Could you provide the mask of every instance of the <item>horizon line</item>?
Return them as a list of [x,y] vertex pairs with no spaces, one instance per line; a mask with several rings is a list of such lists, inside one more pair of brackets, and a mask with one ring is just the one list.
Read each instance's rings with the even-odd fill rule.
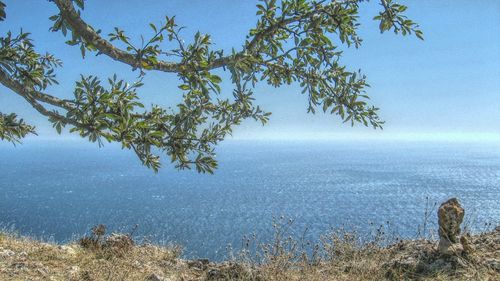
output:
[[[476,133],[451,132],[443,133],[427,132],[411,133],[406,132],[402,133],[373,134],[361,133],[314,133],[294,134],[288,133],[266,134],[251,134],[235,136],[229,136],[222,142],[241,141],[279,141],[283,142],[292,141],[391,141],[414,142],[494,142],[498,141],[500,144],[500,133]],[[21,141],[21,146],[24,142],[41,141],[51,141],[88,142],[88,140],[74,135],[64,134],[60,136],[56,135],[52,136],[28,136]],[[0,143],[8,143],[1,141]]]

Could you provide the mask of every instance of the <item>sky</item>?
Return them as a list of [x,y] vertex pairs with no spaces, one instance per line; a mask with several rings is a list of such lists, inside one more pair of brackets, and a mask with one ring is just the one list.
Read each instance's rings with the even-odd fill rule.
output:
[[[307,98],[297,86],[286,86],[277,89],[260,83],[255,91],[257,104],[273,114],[269,123],[264,127],[253,121],[246,121],[234,131],[233,139],[324,139],[337,138],[433,140],[500,140],[500,0],[473,1],[461,0],[445,1],[418,0],[400,2],[408,6],[407,16],[419,24],[424,33],[425,41],[412,37],[397,36],[391,33],[380,34],[377,22],[371,20],[381,8],[376,0],[361,4],[359,35],[364,39],[360,49],[344,48],[343,62],[352,71],[360,69],[365,74],[371,87],[367,90],[373,104],[380,108],[380,117],[386,121],[383,132],[357,125],[353,128],[341,122],[338,116],[319,113],[315,115],[307,114]],[[240,50],[249,29],[255,25],[256,0],[192,0],[188,1],[118,0],[97,1],[87,0],[82,16],[91,25],[107,34],[116,26],[124,29],[131,38],[140,39],[140,34],[151,35],[150,22],[161,23],[165,16],[176,16],[178,24],[186,27],[183,37],[188,41],[196,31],[211,34],[215,48]],[[71,98],[75,81],[82,75],[97,75],[103,80],[115,74],[128,81],[136,81],[138,72],[105,56],[88,55],[83,61],[78,48],[66,45],[63,34],[48,32],[51,22],[47,19],[58,12],[54,3],[36,0],[4,0],[7,6],[7,21],[0,23],[0,36],[4,36],[8,30],[16,32],[22,29],[32,34],[37,51],[54,53],[65,65],[56,72],[60,85],[50,86],[45,92],[64,98]],[[181,96],[176,75],[154,71],[147,74],[139,94],[144,104],[175,105]],[[37,127],[39,138],[52,138],[57,136],[50,124],[21,98],[0,85],[0,112],[7,113],[14,112]],[[231,92],[230,84],[225,82],[222,89],[227,95]],[[67,133],[59,138],[71,138]]]

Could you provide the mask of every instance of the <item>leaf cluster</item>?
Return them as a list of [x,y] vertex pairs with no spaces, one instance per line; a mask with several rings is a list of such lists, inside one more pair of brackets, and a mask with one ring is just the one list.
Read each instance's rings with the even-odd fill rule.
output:
[[1,1],[0,2],[0,21],[4,21],[6,17],[6,14],[5,9],[6,5]]
[[26,86],[39,90],[43,90],[49,85],[58,84],[55,73],[55,68],[62,66],[62,62],[49,53],[42,55],[36,52],[32,41],[29,37],[30,33],[26,33],[21,30],[19,34],[15,36],[9,31],[5,37],[0,37],[0,68],[9,74],[11,78]]
[[8,114],[4,114],[0,112],[0,139],[5,141],[15,143],[13,144],[19,143],[22,138],[29,134],[35,134],[35,128],[32,126],[25,123],[23,119],[18,119],[15,113]]

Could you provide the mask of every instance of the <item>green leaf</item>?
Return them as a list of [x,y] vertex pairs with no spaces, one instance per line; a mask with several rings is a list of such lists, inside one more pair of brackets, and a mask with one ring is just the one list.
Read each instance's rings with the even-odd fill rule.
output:
[[184,90],[189,90],[190,88],[191,87],[187,84],[182,84],[178,86],[179,89]]

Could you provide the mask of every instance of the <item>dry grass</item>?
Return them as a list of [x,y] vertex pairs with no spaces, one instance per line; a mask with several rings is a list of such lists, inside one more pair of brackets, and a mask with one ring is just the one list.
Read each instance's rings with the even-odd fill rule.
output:
[[[385,233],[383,227],[377,228],[369,243],[365,243],[355,232],[342,230],[335,230],[321,237],[320,242],[315,244],[304,242],[304,237],[294,238],[292,229],[293,221],[274,223],[275,237],[271,243],[259,245],[260,250],[253,257],[248,250],[244,251],[234,260],[255,270],[243,277],[239,276],[235,280],[274,280],[278,281],[301,280],[344,280],[348,281],[365,280],[500,280],[500,230],[498,226],[494,231],[470,237],[471,246],[475,249],[473,256],[463,257],[442,257],[437,252],[437,242],[424,239],[416,240],[401,240],[390,237]],[[251,243],[249,239],[246,244],[248,248]]]
[[135,280],[145,280],[153,273],[164,276],[177,275],[184,270],[179,265],[178,257],[181,251],[175,247],[167,248],[150,245],[144,245],[134,246],[127,250],[118,254],[115,248],[91,249],[86,249],[76,243],[62,246],[37,241],[27,238],[3,234],[0,239],[0,276],[0,280]]
[[[233,256],[230,262],[214,263],[204,260],[184,260],[179,258],[181,250],[177,247],[161,247],[149,244],[135,245],[130,241],[122,243],[127,236],[105,236],[104,232],[91,235],[75,243],[61,246],[4,233],[0,235],[0,280],[190,280],[269,280],[282,281],[305,280],[347,280],[351,281],[362,280],[500,280],[500,228],[488,233],[470,237],[471,244],[475,249],[474,255],[467,257],[456,257],[442,258],[436,252],[436,243],[428,240],[414,240],[398,241],[388,247],[380,246],[385,244],[383,231],[379,231],[370,243],[361,243],[359,238],[355,233],[343,231],[334,231],[322,237],[318,243],[306,243],[303,238],[289,236],[292,222],[276,223],[274,240],[265,244],[259,244],[255,241],[248,240],[245,249]],[[108,241],[123,241],[117,243]]]

